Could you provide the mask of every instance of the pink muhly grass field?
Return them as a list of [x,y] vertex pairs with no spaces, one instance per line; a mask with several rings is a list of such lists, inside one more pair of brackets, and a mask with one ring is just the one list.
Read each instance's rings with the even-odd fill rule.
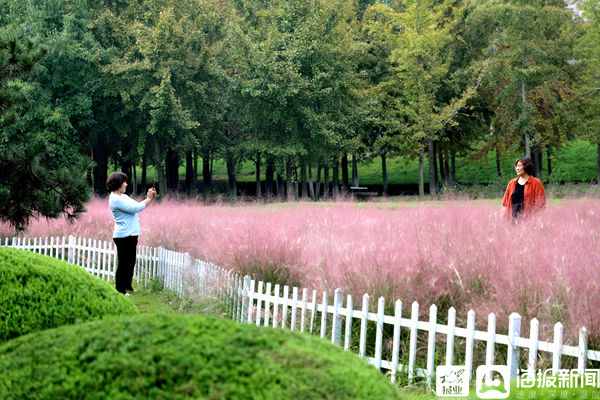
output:
[[[418,301],[424,314],[434,302],[440,309],[438,315],[443,316],[449,307],[454,306],[463,326],[469,308],[476,311],[478,327],[486,327],[487,313],[494,312],[498,317],[498,329],[507,329],[509,313],[516,312],[523,316],[522,335],[528,335],[529,320],[535,317],[540,320],[540,339],[552,341],[552,325],[559,321],[565,324],[566,343],[576,343],[578,329],[585,325],[590,333],[590,347],[597,348],[600,340],[600,200],[582,199],[552,204],[542,213],[517,226],[508,223],[501,217],[499,204],[467,201],[420,202],[363,204],[355,203],[309,203],[226,206],[220,205],[206,206],[200,203],[168,201],[156,202],[140,214],[143,233],[140,237],[140,244],[186,252],[243,274],[249,273],[255,277],[303,287],[332,290],[338,287],[355,296],[370,295],[373,305],[379,296],[384,296],[388,305],[400,297],[406,316],[413,301]],[[94,199],[88,206],[88,211],[72,226],[65,219],[35,221],[27,231],[28,236],[59,236],[73,234],[82,237],[111,240],[113,223],[106,199]],[[0,236],[9,236],[13,233],[8,226],[0,224]]]

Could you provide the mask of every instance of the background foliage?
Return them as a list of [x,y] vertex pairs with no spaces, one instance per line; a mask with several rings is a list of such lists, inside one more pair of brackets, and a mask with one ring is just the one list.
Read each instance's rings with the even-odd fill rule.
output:
[[[420,194],[445,192],[466,180],[457,173],[457,162],[480,162],[494,156],[483,173],[506,181],[504,163],[516,155],[531,154],[539,177],[554,180],[556,155],[572,140],[581,140],[600,151],[598,135],[598,0],[579,1],[577,14],[562,0],[409,1],[179,0],[167,4],[157,0],[93,2],[5,0],[0,7],[0,104],[1,120],[0,216],[20,228],[33,217],[80,213],[92,187],[97,194],[106,195],[105,180],[109,171],[122,170],[131,177],[133,192],[144,192],[151,175],[158,178],[159,193],[185,192],[189,195],[227,190],[234,202],[241,191],[290,199],[332,197],[358,184],[358,165],[377,165],[379,190],[388,193],[388,180],[397,184],[397,160],[416,165],[411,180]],[[256,185],[238,187],[240,167],[249,165]],[[226,187],[215,184],[217,165],[222,165]],[[600,175],[599,157],[594,153],[593,179]],[[567,178],[588,181],[589,174]]]

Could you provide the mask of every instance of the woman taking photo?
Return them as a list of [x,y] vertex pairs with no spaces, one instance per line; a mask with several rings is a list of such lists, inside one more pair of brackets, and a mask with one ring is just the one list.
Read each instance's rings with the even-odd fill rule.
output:
[[127,175],[121,172],[113,172],[108,178],[106,184],[107,188],[111,193],[109,199],[109,205],[115,222],[115,226],[113,236],[113,240],[117,248],[118,264],[115,277],[115,282],[116,290],[127,296],[131,295],[126,291],[133,291],[132,284],[133,273],[136,260],[136,250],[138,237],[141,233],[141,228],[138,213],[146,208],[156,196],[156,189],[150,188],[147,193],[147,197],[144,201],[140,202],[135,201],[125,194],[128,180]]
[[509,182],[503,199],[503,210],[506,217],[516,222],[522,217],[527,216],[536,211],[545,208],[546,200],[545,190],[541,181],[533,176],[533,161],[528,157],[517,158],[514,165],[517,176]]

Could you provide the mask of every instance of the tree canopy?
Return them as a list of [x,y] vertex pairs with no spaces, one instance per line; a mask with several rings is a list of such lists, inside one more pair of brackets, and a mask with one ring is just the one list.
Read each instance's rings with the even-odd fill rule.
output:
[[[258,194],[264,173],[266,194],[294,199],[299,195],[318,197],[320,192],[314,192],[313,170],[319,183],[323,172],[326,194],[336,195],[340,165],[344,186],[348,186],[348,161],[381,157],[385,180],[386,157],[400,155],[420,160],[420,194],[431,193],[453,186],[455,156],[484,157],[489,151],[532,154],[540,175],[541,157],[577,137],[598,145],[598,0],[581,1],[582,16],[575,15],[563,0],[479,0],[412,0],[383,2],[336,0],[177,0],[168,4],[157,0],[103,2],[80,1],[26,2],[7,0],[0,7],[0,94],[1,162],[0,194],[2,219],[22,228],[34,216],[78,215],[89,195],[88,185],[99,195],[106,194],[105,181],[109,170],[120,169],[133,180],[132,190],[143,191],[149,165],[156,169],[160,193],[196,190],[201,159],[202,189],[207,197],[213,189],[212,166],[215,160],[224,160],[228,169],[230,198],[236,200],[237,168],[242,160],[256,163]],[[185,167],[185,184],[179,181],[179,167]]]

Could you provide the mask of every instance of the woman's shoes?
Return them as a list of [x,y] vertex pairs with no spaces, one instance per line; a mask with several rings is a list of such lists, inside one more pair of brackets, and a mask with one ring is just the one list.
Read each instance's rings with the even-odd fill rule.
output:
[[131,294],[129,293],[124,293],[124,296],[131,296]]

